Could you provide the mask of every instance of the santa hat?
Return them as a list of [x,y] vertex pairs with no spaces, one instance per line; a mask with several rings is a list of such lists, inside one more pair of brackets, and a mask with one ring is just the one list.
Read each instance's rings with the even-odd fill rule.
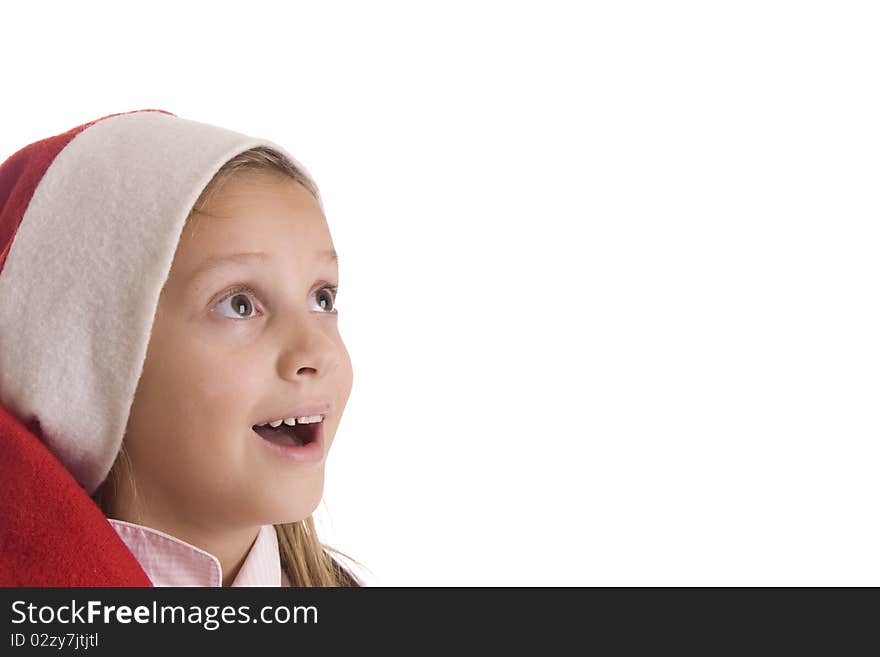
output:
[[163,110],[141,110],[106,116],[22,148],[0,165],[0,578],[0,585],[150,585],[148,580],[90,497],[107,475],[119,451],[145,357],[159,297],[168,276],[184,223],[199,195],[224,163],[247,149],[266,145],[290,159],[311,182],[307,169],[275,142],[180,118]]

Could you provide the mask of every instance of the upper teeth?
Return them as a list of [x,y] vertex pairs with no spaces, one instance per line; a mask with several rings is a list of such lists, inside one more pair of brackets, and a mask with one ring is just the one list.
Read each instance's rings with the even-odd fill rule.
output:
[[282,422],[289,426],[293,426],[297,423],[303,424],[310,423],[320,422],[324,419],[322,415],[312,415],[314,416],[290,417],[292,418],[280,419],[260,424],[259,426],[266,426],[267,424],[275,428],[279,426]]

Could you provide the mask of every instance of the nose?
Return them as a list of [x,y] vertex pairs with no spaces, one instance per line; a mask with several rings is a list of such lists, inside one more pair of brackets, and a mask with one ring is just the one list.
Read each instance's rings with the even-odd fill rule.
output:
[[337,356],[337,345],[333,338],[332,328],[327,321],[322,322],[320,318],[306,317],[300,320],[291,322],[287,325],[284,335],[284,339],[278,360],[279,374],[282,378],[294,380],[304,376],[318,377],[331,370],[333,361]]

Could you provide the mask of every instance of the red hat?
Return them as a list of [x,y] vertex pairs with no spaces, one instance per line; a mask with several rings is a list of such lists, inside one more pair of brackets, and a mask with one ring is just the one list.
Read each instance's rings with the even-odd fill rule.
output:
[[183,119],[163,110],[141,110],[106,116],[22,148],[0,165],[0,578],[0,585],[149,585],[149,580],[90,497],[107,475],[119,451],[144,362],[155,312],[186,218],[200,194],[223,164],[238,154],[256,146],[270,146],[291,160],[312,183],[307,170],[277,143],[206,124]]

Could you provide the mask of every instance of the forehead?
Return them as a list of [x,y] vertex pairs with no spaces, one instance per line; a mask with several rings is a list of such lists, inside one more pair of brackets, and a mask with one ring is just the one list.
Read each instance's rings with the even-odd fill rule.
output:
[[244,206],[269,202],[270,199],[283,200],[306,209],[317,206],[317,201],[307,188],[287,175],[272,171],[242,171],[229,176],[211,191],[200,209],[202,212],[214,213],[234,212]]
[[229,248],[229,240],[235,240],[243,250],[258,250],[247,245],[262,248],[269,241],[280,240],[287,243],[285,247],[332,249],[329,229],[318,202],[306,187],[286,176],[249,173],[235,175],[210,194],[204,204],[193,213],[185,228],[180,250],[203,252]]
[[[284,266],[287,275],[303,275],[310,270],[331,267],[330,271],[338,271],[338,261],[327,256],[334,248],[327,223],[319,204],[310,191],[289,177],[250,175],[235,176],[208,196],[207,202],[188,221],[178,245],[169,275],[168,286],[176,288],[178,283],[193,287],[237,264]],[[258,252],[264,255],[258,259],[226,258],[231,255]]]

